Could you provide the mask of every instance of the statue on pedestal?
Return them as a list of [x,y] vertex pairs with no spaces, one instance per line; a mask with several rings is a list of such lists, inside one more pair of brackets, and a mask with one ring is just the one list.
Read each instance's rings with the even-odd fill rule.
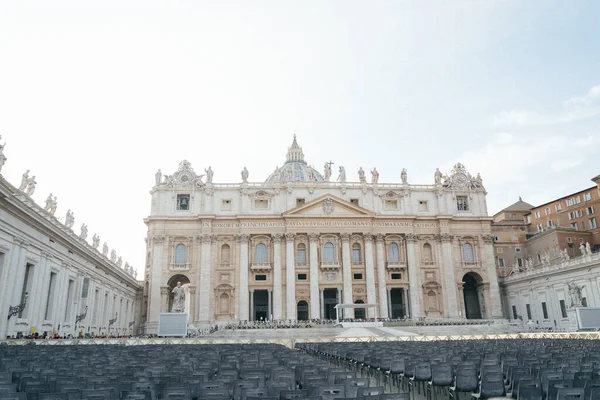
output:
[[243,183],[247,183],[248,181],[249,173],[246,167],[244,167],[241,173],[242,181]]
[[109,249],[109,248],[106,242],[104,242],[102,252],[103,256],[107,257]]
[[403,184],[407,184],[407,171],[404,167],[401,173],[401,179]]
[[81,239],[86,240],[86,239],[88,235],[88,228],[86,224],[84,222],[81,227],[80,236]]
[[592,250],[589,242],[586,242],[586,249],[587,255],[592,255]]
[[273,173],[274,179],[273,178],[274,183],[280,183],[281,179],[281,173],[279,169],[279,167],[276,167]]
[[358,171],[359,178],[359,182],[362,183],[366,183],[365,171],[364,171],[362,167],[360,167]]
[[434,180],[436,185],[441,185],[442,181],[442,174],[439,169],[440,168],[436,168],[436,170],[434,176]]
[[69,209],[67,212],[67,214],[65,220],[65,226],[70,229],[74,226],[74,213]]
[[206,183],[212,183],[214,173],[210,165],[208,168],[209,169],[205,169],[206,175]]
[[111,250],[110,259],[111,262],[115,263],[116,262],[117,254],[116,256],[116,252],[113,248],[113,250]]
[[587,254],[585,245],[582,242],[579,247],[580,252],[582,256],[585,256]]
[[155,184],[156,186],[160,186],[161,185],[162,177],[162,173],[160,169],[155,173]]
[[45,211],[49,211],[51,209],[53,201],[52,193],[50,193],[45,202],[45,206],[44,209]]
[[29,174],[30,170],[27,170],[22,176],[21,184],[20,185],[18,189],[20,191],[24,191],[27,186],[29,179]]
[[50,215],[54,216],[55,213],[57,208],[57,198],[55,195],[54,197],[51,204],[49,211]]
[[34,176],[30,178],[29,177],[26,188],[26,193],[28,196],[32,196],[35,190],[36,186],[35,176]]
[[332,173],[331,168],[331,162],[326,162],[324,166],[324,179],[325,181],[329,181]]
[[121,268],[122,266],[122,258],[123,257],[119,256],[116,262],[117,267]]
[[568,287],[568,291],[570,296],[571,304],[570,308],[573,308],[578,307],[582,305],[582,287],[576,284],[575,283],[575,282],[571,280],[567,283]]
[[96,234],[94,234],[92,240],[92,247],[97,250],[99,246],[100,241],[100,237]]
[[171,312],[176,312],[180,313],[185,311],[185,297],[186,297],[184,288],[181,286],[181,282],[177,282],[177,286],[172,290],[173,298]]
[[338,179],[341,183],[345,183],[346,181],[346,175],[345,168],[342,166],[340,166],[339,169],[339,174]]
[[372,184],[377,184],[379,179],[379,173],[376,169],[376,167],[373,167],[372,171],[371,169],[372,179]]

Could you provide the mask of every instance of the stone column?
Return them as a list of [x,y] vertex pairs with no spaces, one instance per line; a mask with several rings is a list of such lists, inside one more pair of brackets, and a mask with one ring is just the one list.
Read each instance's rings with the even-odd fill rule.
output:
[[[190,324],[194,324],[194,317],[198,311],[197,308],[196,304],[197,304],[196,286],[190,285],[188,287],[188,294],[190,297],[190,307],[191,309],[186,311],[189,313],[188,320]],[[126,321],[130,323],[131,320]]]
[[250,321],[254,321],[254,289],[253,289],[249,292],[250,304],[249,315],[249,319]]
[[411,315],[413,319],[421,317],[420,291],[419,267],[415,255],[415,244],[418,239],[416,235],[412,234],[407,234],[406,236],[407,256],[409,279]]
[[267,314],[266,319],[268,322],[271,318],[272,312],[272,290],[270,289],[268,289],[268,295]]
[[287,319],[297,320],[296,311],[295,266],[295,252],[294,243],[295,233],[286,233],[286,309]]
[[388,307],[389,313],[389,318],[392,318],[393,316],[391,298],[391,289],[387,289],[386,294],[385,302],[387,307]]
[[201,253],[200,286],[198,306],[199,323],[207,324],[211,319],[210,306],[211,284],[211,246],[213,239],[213,235],[209,234],[205,234],[201,236],[202,246]]
[[[169,307],[169,298],[170,294],[169,287],[165,286],[161,287],[161,303],[162,303],[160,312],[170,312]],[[109,315],[109,319],[112,318],[112,315]],[[110,297],[109,295],[109,299],[110,301]]]
[[[338,304],[342,303],[342,289],[338,287],[337,290],[337,297],[336,299]],[[337,309],[336,313],[338,314],[338,318],[340,319],[345,318],[344,311],[344,309]]]
[[[350,238],[350,234],[344,233],[341,235],[342,241],[342,257],[343,279],[343,304],[353,304],[352,281],[351,263],[350,244],[349,242]],[[345,314],[345,318],[354,318],[354,309],[347,309]]]
[[310,246],[309,250],[310,282],[310,319],[320,319],[322,315],[322,311],[319,303],[319,277],[318,254],[318,239],[319,235],[316,233],[310,233],[309,236]]
[[[155,334],[158,332],[158,327],[159,315],[161,311],[161,286],[167,282],[162,282],[162,271],[166,268],[165,261],[165,248],[168,242],[167,237],[163,235],[155,235],[152,239],[152,243],[154,247],[152,254],[152,262],[150,276],[151,277],[149,299],[149,312],[147,317],[149,332]],[[102,321],[98,326],[104,326],[104,321]],[[102,309],[99,309],[99,315],[101,315]]]
[[320,310],[321,318],[325,318],[324,307],[324,289],[320,289]]
[[33,300],[29,321],[30,327],[35,327],[38,332],[40,332],[43,324],[45,307],[48,297],[48,292],[49,278],[50,274],[48,265],[53,256],[42,250],[42,256],[40,262],[37,267],[36,276],[36,281],[35,285],[32,289],[33,293],[39,294]]
[[385,256],[384,235],[378,234],[376,237],[377,265],[378,292],[379,296],[379,306],[380,318],[387,318],[391,316],[391,310],[388,306],[386,284]]
[[236,237],[239,249],[239,272],[240,276],[239,285],[239,320],[249,320],[249,307],[248,298],[249,294],[248,287],[249,282],[248,271],[249,254],[248,253],[248,245],[249,235],[245,234],[241,234]]
[[[367,301],[368,304],[377,304],[376,296],[375,281],[375,276],[373,254],[373,237],[371,233],[367,233],[363,235],[365,246],[365,259],[366,279]],[[367,311],[367,318],[374,318],[377,316],[375,314],[376,310],[370,307]]]
[[482,266],[487,273],[490,286],[490,304],[486,308],[491,311],[491,318],[502,318],[502,313],[500,293],[495,264],[493,245],[493,236],[489,235],[485,235],[483,238],[483,251],[484,257],[482,261],[483,265]]
[[454,267],[452,259],[452,244],[453,236],[448,234],[442,234],[437,237],[440,243],[441,241],[442,251],[442,268],[443,282],[445,282],[443,289],[446,295],[447,315],[451,318],[457,318],[459,315],[459,309],[457,295],[457,290],[454,283],[456,280]]
[[410,313],[409,306],[408,294],[408,290],[407,288],[403,288],[402,294],[403,298],[404,314],[404,316],[409,317]]
[[282,319],[282,311],[283,307],[282,300],[282,278],[281,255],[281,240],[284,235],[277,233],[272,235],[273,239],[274,256],[273,279],[273,317],[276,321]]
[[466,319],[467,315],[466,314],[466,310],[464,302],[464,294],[463,287],[464,283],[462,282],[458,282],[456,283],[458,295],[459,312],[459,316],[463,318],[464,319]]

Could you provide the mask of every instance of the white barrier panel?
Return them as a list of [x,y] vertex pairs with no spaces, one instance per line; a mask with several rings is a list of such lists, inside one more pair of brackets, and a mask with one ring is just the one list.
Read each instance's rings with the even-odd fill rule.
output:
[[577,322],[580,330],[583,329],[600,329],[600,308],[581,307],[583,308],[576,308]]
[[382,327],[384,326],[383,322],[341,322],[340,324],[345,328],[363,328],[378,327]]
[[158,336],[169,336],[186,337],[187,335],[188,313],[160,313],[159,323],[158,330]]

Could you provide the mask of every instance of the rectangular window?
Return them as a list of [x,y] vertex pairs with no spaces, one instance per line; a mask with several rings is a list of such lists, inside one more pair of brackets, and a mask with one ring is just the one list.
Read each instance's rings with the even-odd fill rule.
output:
[[553,226],[553,222],[554,221],[551,220],[547,221],[547,226],[548,228],[552,228]]
[[543,231],[543,227],[542,224],[538,224],[537,229],[538,227],[538,232],[542,232]]
[[466,196],[457,196],[457,210],[460,211],[469,211],[468,197]]
[[353,204],[358,206],[359,204],[359,199],[355,198],[351,199],[350,198],[350,202]]
[[586,201],[590,201],[592,200],[592,196],[591,193],[587,192],[589,193],[585,193],[584,196],[584,200]]
[[523,263],[522,258],[517,258],[517,264],[519,267],[523,267]]
[[427,212],[428,210],[428,202],[426,201],[419,201],[418,211],[423,212]]
[[297,198],[296,201],[296,205],[299,206],[304,205],[305,203],[305,199],[303,198]]
[[265,275],[255,275],[255,281],[265,281],[267,280],[267,276]]
[[298,248],[297,251],[297,264],[300,265],[305,265],[306,263],[306,249],[304,248]]
[[566,202],[567,207],[569,207],[573,205],[573,199],[567,199]]
[[46,304],[44,320],[52,320],[52,312],[54,307],[54,303],[55,293],[54,293],[56,285],[57,273],[51,271],[50,278]]
[[514,305],[512,305],[513,320],[514,319],[516,320],[518,318],[516,306]]
[[594,214],[594,210],[592,206],[588,207],[587,206],[586,211],[587,215]]
[[297,276],[297,280],[307,280],[307,274],[298,274]]
[[90,278],[84,278],[82,292],[81,298],[87,298],[89,289]]
[[542,302],[541,305],[542,305],[543,319],[548,319],[548,315],[546,302]]
[[578,230],[578,226],[576,222],[572,223],[571,222],[571,227],[575,229],[576,230]]
[[360,264],[361,262],[361,258],[360,249],[352,249],[352,263],[355,264]]
[[177,197],[177,210],[189,210],[190,202],[190,195],[188,194],[178,194]]
[[561,203],[557,203],[555,206],[556,211],[558,212],[562,210]]
[[33,294],[31,291],[33,284],[34,276],[33,278],[34,269],[34,265],[27,263],[25,269],[25,274],[22,288],[20,305],[25,302],[26,292],[28,299],[24,308],[19,312],[18,317],[21,318],[26,318],[28,314],[29,306],[32,300]]
[[551,214],[551,210],[548,206],[546,209],[545,207],[545,215],[549,215]]
[[532,318],[532,316],[530,304],[526,304],[526,311],[528,320],[531,320]]
[[398,208],[398,200],[385,200],[384,204],[385,210],[397,210]]
[[580,218],[583,216],[583,211],[581,210],[577,210],[577,217]]
[[254,208],[257,209],[268,209],[269,207],[269,200],[265,199],[255,199],[254,202]]
[[354,273],[353,275],[353,279],[356,280],[362,280],[363,278],[363,274],[361,273]]
[[391,279],[394,280],[398,280],[402,279],[400,273],[392,273],[391,275]]
[[535,214],[535,218],[538,219],[540,218],[540,211],[536,211]]
[[71,313],[72,307],[73,296],[74,284],[75,283],[73,280],[69,280],[68,284],[67,297],[67,301],[65,309],[64,321],[67,322],[70,320]]
[[505,266],[504,259],[500,258],[498,260],[498,264],[500,268],[504,268]]
[[94,293],[94,297],[92,302],[94,309],[93,308],[92,321],[91,320],[92,324],[93,325],[97,324],[97,318],[100,298],[99,297],[99,291],[97,288]]
[[597,226],[596,218],[594,217],[589,220],[589,225],[590,229],[594,229],[598,227]]
[[566,307],[565,300],[559,300],[560,306],[562,318],[567,318],[567,312]]

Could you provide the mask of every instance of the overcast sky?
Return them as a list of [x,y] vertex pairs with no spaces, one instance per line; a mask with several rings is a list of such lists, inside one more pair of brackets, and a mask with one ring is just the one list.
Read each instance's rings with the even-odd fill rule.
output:
[[149,214],[151,189],[157,168],[170,175],[184,158],[199,172],[211,164],[215,182],[240,182],[240,170],[247,165],[251,181],[262,181],[282,162],[295,130],[308,162],[320,169],[326,159],[345,166],[350,179],[356,180],[358,166],[379,168],[382,182],[399,182],[402,168],[408,169],[409,183],[432,183],[436,166],[447,172],[460,160],[473,175],[480,171],[487,189],[490,216],[520,197],[535,205],[594,185],[589,179],[600,173],[600,1],[585,1],[448,1],[323,1],[154,1],[6,0],[0,2],[0,132],[8,160],[1,174],[17,187],[23,172],[29,168],[39,184],[33,197],[41,206],[50,191],[58,197],[57,216],[63,218],[68,208],[74,210],[76,233],[84,221],[89,227],[89,237],[96,233],[139,271],[143,271],[145,226],[142,219]]

